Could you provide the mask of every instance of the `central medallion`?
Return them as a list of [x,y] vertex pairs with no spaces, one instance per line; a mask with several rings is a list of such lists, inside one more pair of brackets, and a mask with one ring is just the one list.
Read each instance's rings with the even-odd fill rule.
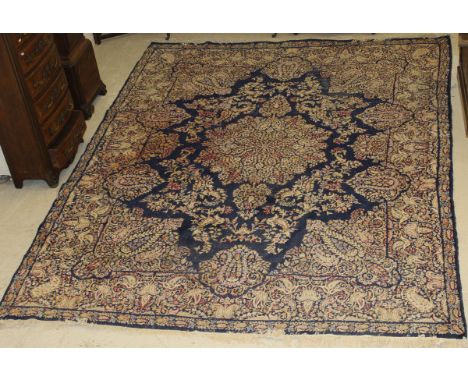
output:
[[249,183],[253,184],[266,183],[282,185],[291,180],[293,176],[304,172],[308,166],[314,166],[327,160],[324,150],[327,146],[325,141],[331,133],[325,130],[315,128],[305,121],[303,117],[297,116],[271,117],[257,117],[247,116],[223,128],[211,130],[207,134],[207,140],[196,162],[209,167],[213,172],[218,173],[223,184],[236,183]]

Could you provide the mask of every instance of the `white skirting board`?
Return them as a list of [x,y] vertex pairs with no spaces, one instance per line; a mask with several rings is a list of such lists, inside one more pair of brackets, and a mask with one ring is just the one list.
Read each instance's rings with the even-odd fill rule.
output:
[[2,151],[0,147],[0,175],[10,175],[10,171],[9,170],[5,159]]

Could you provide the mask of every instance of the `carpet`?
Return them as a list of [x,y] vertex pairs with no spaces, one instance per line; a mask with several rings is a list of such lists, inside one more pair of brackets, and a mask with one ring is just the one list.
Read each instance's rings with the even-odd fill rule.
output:
[[68,181],[64,185],[1,301],[0,318],[8,319],[70,320],[137,327],[211,331],[358,334],[414,336],[464,337],[465,329],[458,268],[452,187],[450,85],[451,50],[449,37],[374,41],[305,40],[274,43],[198,44],[151,44],[133,70]]

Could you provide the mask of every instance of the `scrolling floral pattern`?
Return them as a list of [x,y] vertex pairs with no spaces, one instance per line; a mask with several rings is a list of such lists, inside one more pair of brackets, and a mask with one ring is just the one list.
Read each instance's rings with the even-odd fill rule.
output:
[[[262,331],[280,328],[289,333],[314,332],[457,336],[465,333],[456,275],[450,193],[450,138],[448,108],[449,45],[446,38],[375,42],[306,41],[268,44],[151,45],[134,71],[86,153],[70,181],[64,187],[36,241],[43,246],[27,256],[3,301],[1,313],[8,317],[67,318],[128,325],[203,330]],[[44,231],[55,213],[58,228]]]

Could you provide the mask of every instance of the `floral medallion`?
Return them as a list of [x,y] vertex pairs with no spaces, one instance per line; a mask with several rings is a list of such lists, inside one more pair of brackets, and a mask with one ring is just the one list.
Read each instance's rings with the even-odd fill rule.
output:
[[207,133],[207,141],[196,162],[209,167],[211,171],[216,172],[223,184],[236,183],[245,183],[256,184],[264,182],[274,184],[284,184],[295,175],[303,173],[308,166],[313,166],[326,161],[326,156],[324,151],[329,132],[311,129],[310,125],[300,116],[278,118],[274,117],[267,118],[247,116],[219,130],[213,130]]

